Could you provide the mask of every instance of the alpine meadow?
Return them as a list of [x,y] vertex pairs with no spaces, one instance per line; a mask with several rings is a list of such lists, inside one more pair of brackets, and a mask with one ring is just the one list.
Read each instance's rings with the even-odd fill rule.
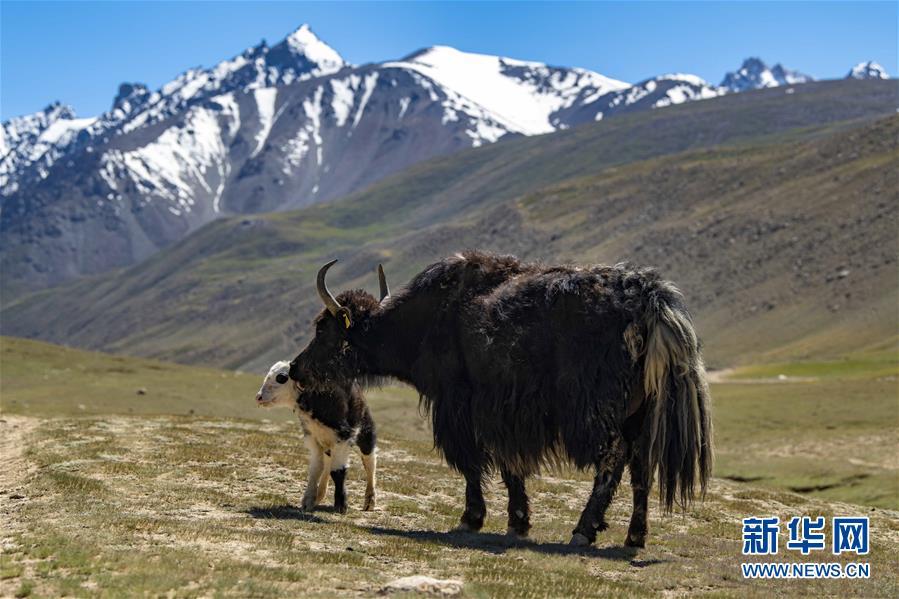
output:
[[[0,137],[0,449],[0,596],[471,597],[897,597],[899,586],[899,83],[874,61],[843,65],[841,78],[822,78],[750,57],[713,84],[690,73],[662,74],[631,83],[594,71],[433,46],[378,63],[352,64],[304,24],[276,44],[259,43],[210,67],[195,67],[159,86],[122,82],[107,112],[85,118],[63,103],[3,121]],[[740,565],[776,563],[871,568],[869,577],[751,577]],[[841,518],[867,518],[870,550],[837,554],[830,523]],[[779,518],[780,550],[751,555],[746,518]],[[795,551],[794,517],[826,520],[826,550]]]

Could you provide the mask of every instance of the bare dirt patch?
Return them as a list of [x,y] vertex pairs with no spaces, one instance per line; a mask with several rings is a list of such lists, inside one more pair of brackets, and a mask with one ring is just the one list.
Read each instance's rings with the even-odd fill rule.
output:
[[2,468],[0,468],[0,512],[3,518],[3,529],[0,533],[0,545],[4,550],[10,542],[11,534],[21,527],[18,516],[20,509],[28,499],[26,484],[28,478],[35,468],[24,456],[29,437],[40,424],[40,419],[21,416],[11,416],[7,415],[0,418],[0,456],[2,456]]

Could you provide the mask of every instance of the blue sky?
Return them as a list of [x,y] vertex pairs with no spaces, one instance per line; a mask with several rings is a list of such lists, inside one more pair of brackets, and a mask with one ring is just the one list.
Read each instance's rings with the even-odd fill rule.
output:
[[444,44],[467,50],[592,69],[609,76],[633,82],[664,72],[691,72],[716,84],[746,56],[759,56],[770,63],[779,62],[823,79],[841,77],[857,62],[874,58],[894,76],[897,72],[897,2],[405,2],[18,2],[3,0],[0,4],[0,117],[4,119],[38,110],[55,99],[73,105],[80,116],[91,116],[107,110],[121,81],[141,81],[155,88],[192,66],[209,66],[263,40],[274,43],[303,23],[309,23],[317,34],[351,62],[359,64],[397,58],[427,45]]

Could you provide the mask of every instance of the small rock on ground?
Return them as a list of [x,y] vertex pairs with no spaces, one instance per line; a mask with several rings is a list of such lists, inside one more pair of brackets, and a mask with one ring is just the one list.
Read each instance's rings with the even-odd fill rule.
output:
[[380,594],[386,594],[396,592],[417,592],[437,595],[450,596],[461,594],[463,587],[463,582],[458,580],[450,579],[443,580],[421,575],[415,575],[402,578],[390,582],[381,589]]

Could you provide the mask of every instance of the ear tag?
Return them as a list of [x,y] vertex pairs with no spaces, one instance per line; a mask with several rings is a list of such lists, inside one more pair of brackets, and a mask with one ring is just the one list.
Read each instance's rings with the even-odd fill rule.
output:
[[345,312],[343,315],[343,316],[346,328],[349,329],[351,324],[349,317]]

